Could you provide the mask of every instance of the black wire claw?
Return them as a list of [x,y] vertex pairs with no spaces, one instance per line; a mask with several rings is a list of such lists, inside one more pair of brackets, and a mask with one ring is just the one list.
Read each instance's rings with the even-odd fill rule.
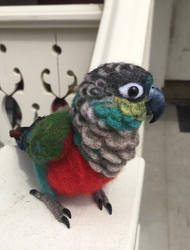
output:
[[71,213],[69,209],[67,208],[63,208],[61,204],[58,200],[53,200],[51,196],[49,194],[45,194],[38,191],[34,189],[31,189],[29,193],[35,197],[43,202],[49,209],[58,221],[63,223],[68,227],[66,228],[70,228],[70,223],[68,219],[68,218],[71,219]]
[[[112,214],[112,206],[109,202],[105,204],[104,205],[104,206],[107,210],[110,215]],[[102,210],[103,206],[103,200],[101,199],[99,199],[97,203],[99,209]]]
[[37,190],[33,189],[32,189],[28,192],[32,195],[35,195],[37,192]]
[[109,203],[108,202],[105,206],[110,215],[112,214],[112,205]]
[[66,225],[69,230],[70,228],[70,223],[67,217],[66,216],[62,216],[61,219],[62,222]]
[[93,198],[97,205],[100,210],[104,209],[103,208],[103,205],[111,216],[112,212],[112,206],[107,197],[104,191],[103,190],[99,190],[93,193]]
[[63,213],[69,217],[71,220],[72,215],[71,217],[71,213],[69,209],[67,208],[63,208]]
[[103,206],[103,200],[102,199],[98,199],[98,200],[97,204],[99,209],[102,210]]

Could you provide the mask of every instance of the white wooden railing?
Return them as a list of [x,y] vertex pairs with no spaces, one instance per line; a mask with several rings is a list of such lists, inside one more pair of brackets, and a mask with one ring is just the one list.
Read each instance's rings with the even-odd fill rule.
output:
[[[84,74],[88,71],[95,42],[98,26],[102,11],[102,5],[68,5],[56,7],[54,6],[16,7],[2,7],[0,13],[0,84],[1,88],[0,93],[0,141],[6,144],[10,144],[15,143],[9,137],[8,132],[11,126],[5,111],[5,97],[10,94],[15,99],[21,110],[22,114],[22,125],[28,125],[33,121],[36,110],[35,108],[37,103],[38,115],[45,115],[50,113],[53,100],[57,97],[63,97],[66,93],[68,86],[73,83],[73,78],[68,71],[72,72],[77,76],[78,82],[82,81]],[[16,86],[21,79],[23,80],[23,89],[14,93]],[[51,92],[47,91],[45,83],[48,83],[51,88]]]

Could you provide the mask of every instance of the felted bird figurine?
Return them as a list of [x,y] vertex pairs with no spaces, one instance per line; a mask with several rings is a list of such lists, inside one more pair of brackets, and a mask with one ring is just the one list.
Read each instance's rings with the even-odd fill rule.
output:
[[86,74],[84,80],[78,87],[71,107],[69,111],[60,111],[44,117],[40,117],[29,127],[21,127],[14,130],[10,131],[10,135],[16,139],[19,148],[27,152],[31,158],[41,187],[41,192],[33,189],[29,192],[44,203],[54,215],[58,221],[62,222],[70,229],[70,223],[71,213],[68,208],[64,207],[58,199],[57,195],[64,195],[71,196],[79,194],[92,195],[99,208],[102,210],[103,205],[111,215],[112,211],[112,207],[106,195],[102,189],[104,185],[116,178],[128,161],[135,157],[135,149],[139,142],[138,129],[147,115],[153,115],[151,122],[158,120],[164,110],[165,104],[165,100],[163,95],[159,89],[155,86],[152,75],[144,69],[136,65],[124,63],[107,63]]

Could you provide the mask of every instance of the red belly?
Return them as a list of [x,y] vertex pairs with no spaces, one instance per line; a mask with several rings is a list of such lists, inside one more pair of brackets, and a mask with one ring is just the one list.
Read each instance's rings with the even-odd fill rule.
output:
[[64,151],[60,158],[57,160],[50,161],[48,168],[48,182],[53,189],[59,194],[64,194],[70,196],[78,194],[90,194],[97,190],[101,188],[108,182],[114,179],[112,178],[108,178],[92,170],[87,161],[82,155],[77,147],[73,142],[72,133],[71,133],[66,140],[64,146]]

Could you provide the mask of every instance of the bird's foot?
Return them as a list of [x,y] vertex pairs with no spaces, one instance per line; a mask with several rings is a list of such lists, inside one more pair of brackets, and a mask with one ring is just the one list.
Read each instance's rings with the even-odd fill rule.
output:
[[63,223],[68,227],[66,228],[70,228],[70,223],[68,219],[69,217],[71,220],[71,213],[69,209],[62,206],[62,205],[58,200],[54,200],[49,194],[45,194],[38,191],[34,189],[30,190],[30,192],[31,196],[32,195],[43,202],[47,207],[53,214],[58,221]]
[[110,215],[112,214],[112,206],[107,197],[105,193],[102,189],[99,190],[93,193],[93,197],[98,206],[99,209],[102,210],[103,206],[105,207]]

